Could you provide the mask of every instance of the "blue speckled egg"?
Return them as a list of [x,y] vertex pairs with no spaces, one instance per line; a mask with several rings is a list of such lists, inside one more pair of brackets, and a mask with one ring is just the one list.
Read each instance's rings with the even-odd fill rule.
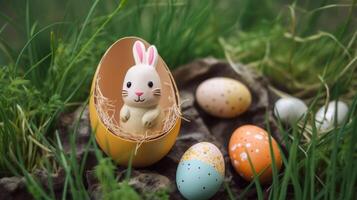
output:
[[177,187],[180,192],[186,199],[193,200],[201,200],[208,199],[214,195],[219,189],[224,179],[224,173],[225,169],[224,160],[222,154],[216,146],[210,143],[206,142],[202,142],[194,145],[187,150],[182,157],[179,163],[176,174],[176,179]]

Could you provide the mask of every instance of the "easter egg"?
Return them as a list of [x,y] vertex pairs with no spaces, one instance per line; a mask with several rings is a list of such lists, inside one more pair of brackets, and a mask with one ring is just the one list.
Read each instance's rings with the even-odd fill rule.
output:
[[[93,79],[90,95],[89,110],[91,126],[99,147],[118,164],[125,166],[131,161],[132,166],[137,167],[144,167],[152,164],[158,161],[168,153],[174,144],[180,128],[181,118],[176,116],[170,119],[169,123],[165,124],[165,128],[158,127],[155,131],[155,136],[149,135],[143,139],[123,129],[122,123],[119,113],[124,103],[122,95],[123,82],[127,71],[134,65],[135,61],[132,50],[133,46],[136,41],[141,41],[147,49],[150,45],[145,41],[140,38],[134,37],[126,37],[117,41],[111,46],[107,50],[99,63]],[[162,97],[159,102],[159,105],[162,110],[180,110],[180,99],[178,94],[176,84],[167,66],[162,58],[158,56],[156,69],[161,81],[165,83],[161,90]]]
[[[254,172],[252,167],[254,167],[255,172],[259,177],[260,183],[265,183],[271,180],[272,176],[272,158],[270,150],[269,137],[271,137],[271,143],[274,154],[275,165],[278,171],[281,168],[282,162],[280,153],[277,142],[263,129],[259,127],[252,125],[244,125],[235,130],[230,139],[229,144],[229,156],[232,164],[234,168],[245,180],[250,181],[254,180]],[[248,159],[252,160],[250,165],[250,163]]]
[[196,97],[198,104],[203,110],[211,115],[218,117],[225,118],[230,118],[235,117],[243,113],[248,109],[251,104],[252,99],[251,94],[249,90],[245,85],[238,81],[230,78],[221,77],[217,77],[206,80],[199,85],[196,91]]
[[[335,120],[336,121],[336,125],[340,125],[346,120],[348,112],[348,108],[347,104],[341,101],[332,101],[326,106],[321,107],[317,112],[315,116],[315,122],[317,129],[324,132],[329,130],[333,128],[335,124]],[[334,118],[338,117],[337,118],[337,119]]]
[[297,122],[304,116],[308,108],[307,107],[305,103],[301,100],[297,98],[289,97],[285,98],[282,98],[278,100],[275,104],[274,109],[274,115],[278,118],[283,122],[286,123],[293,124]]
[[202,142],[194,145],[189,148],[183,155],[178,165],[176,176],[176,182],[178,189],[183,196],[187,199],[191,200],[200,199],[208,199],[214,195],[219,189],[224,179],[225,168],[224,161],[222,154],[218,148],[211,143],[206,142]]

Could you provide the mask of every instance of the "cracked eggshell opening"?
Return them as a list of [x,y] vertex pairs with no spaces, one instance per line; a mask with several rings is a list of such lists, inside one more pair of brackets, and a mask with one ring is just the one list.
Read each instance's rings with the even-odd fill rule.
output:
[[[134,65],[134,59],[132,53],[132,47],[135,41],[139,40],[143,42],[146,48],[150,46],[147,42],[140,38],[134,37],[126,37],[115,42],[107,51],[102,58],[97,68],[92,84],[89,108],[90,106],[90,119],[92,128],[98,144],[105,153],[113,158],[118,164],[126,166],[130,159],[131,154],[135,153],[131,164],[135,167],[142,167],[150,165],[158,161],[167,154],[172,147],[175,141],[179,131],[181,122],[181,117],[174,118],[173,122],[163,132],[163,125],[158,127],[154,131],[161,133],[152,138],[134,139],[127,137],[127,134],[119,130],[112,131],[107,120],[104,122],[98,109],[96,96],[99,94],[96,88],[100,87],[100,91],[103,98],[112,104],[106,108],[105,112],[111,114],[110,122],[113,127],[120,127],[120,110],[123,104],[121,93],[123,81],[127,70]],[[164,110],[171,108],[175,108],[180,109],[180,102],[177,88],[171,73],[162,58],[159,56],[156,69],[160,77],[162,84],[162,95],[159,104],[160,108]]]

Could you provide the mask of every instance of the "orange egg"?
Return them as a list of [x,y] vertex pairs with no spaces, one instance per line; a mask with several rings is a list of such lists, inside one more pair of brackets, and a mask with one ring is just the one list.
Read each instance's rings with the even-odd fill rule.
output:
[[235,169],[245,180],[250,181],[254,180],[254,173],[248,159],[248,155],[256,173],[259,177],[260,183],[265,183],[270,181],[272,177],[272,158],[270,150],[269,139],[268,137],[271,137],[271,142],[274,155],[275,159],[276,168],[280,170],[282,163],[280,152],[278,145],[274,138],[270,136],[265,130],[259,127],[252,125],[244,125],[235,130],[230,139],[229,146],[229,154],[231,162]]

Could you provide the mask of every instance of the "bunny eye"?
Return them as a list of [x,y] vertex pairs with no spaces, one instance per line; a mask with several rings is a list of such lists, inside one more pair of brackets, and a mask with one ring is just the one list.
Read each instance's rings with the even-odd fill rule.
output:
[[152,88],[153,86],[153,82],[151,81],[148,82],[148,87]]
[[128,89],[129,88],[130,88],[132,84],[130,81],[129,82],[128,81],[126,85]]

